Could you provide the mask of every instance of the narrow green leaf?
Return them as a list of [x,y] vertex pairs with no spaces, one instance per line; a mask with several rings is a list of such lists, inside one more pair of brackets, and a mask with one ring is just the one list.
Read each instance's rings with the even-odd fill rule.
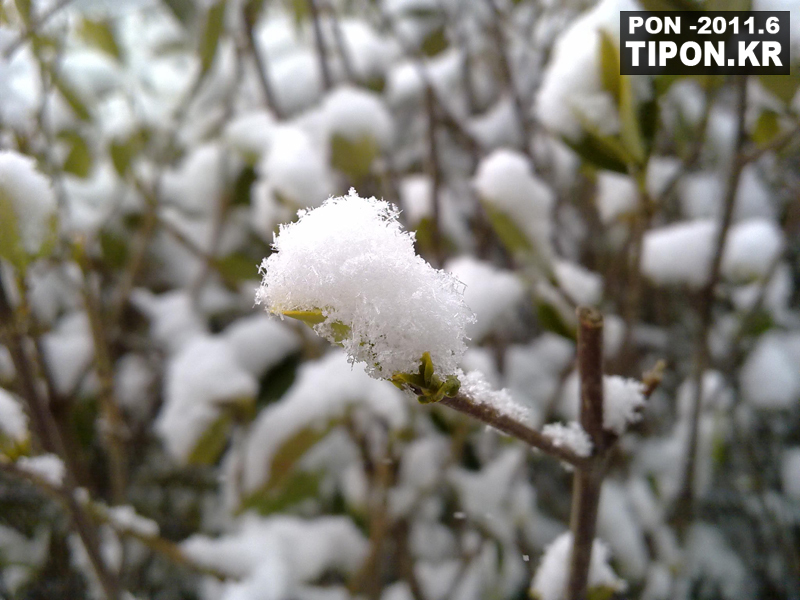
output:
[[777,136],[780,132],[779,118],[777,113],[771,110],[763,110],[760,115],[751,135],[752,140],[759,146],[763,146],[767,144]]
[[640,166],[644,164],[646,159],[646,152],[643,138],[639,122],[639,113],[631,76],[620,76],[620,95],[619,110],[621,133],[621,140],[630,157]]
[[616,104],[619,105],[620,101],[620,89],[621,85],[620,80],[621,76],[620,72],[619,51],[615,42],[611,36],[605,30],[600,30],[599,42],[600,64],[600,75],[603,88],[613,96]]
[[84,18],[81,22],[78,28],[78,36],[88,44],[96,48],[118,60],[121,58],[121,52],[111,25],[108,21],[94,20]]
[[338,134],[334,134],[331,139],[331,165],[346,175],[355,183],[359,183],[370,173],[372,164],[379,152],[378,144],[373,136],[362,136],[354,141]]
[[81,135],[73,130],[66,130],[59,133],[57,137],[66,142],[69,146],[68,154],[62,167],[64,171],[75,175],[81,178],[87,178],[92,170],[93,158],[91,152],[87,143]]
[[86,122],[91,121],[91,113],[77,93],[71,87],[65,80],[56,74],[53,74],[53,83],[72,110],[79,119]]
[[501,242],[511,254],[529,253],[533,251],[533,246],[527,237],[517,225],[513,219],[487,201],[483,201],[483,205],[493,229]]
[[190,27],[194,19],[196,10],[195,3],[191,0],[163,0],[166,5],[181,24],[186,28]]
[[421,46],[421,50],[423,54],[429,57],[435,56],[448,48],[449,44],[444,25],[442,25],[437,27],[426,36],[423,41]]
[[791,103],[800,85],[800,70],[796,69],[789,75],[760,75],[759,78],[761,85],[787,105]]
[[15,210],[13,202],[9,195],[0,186],[0,257],[6,259],[19,270],[23,272],[29,261],[27,254],[24,249],[19,230],[18,217]]
[[202,71],[205,72],[211,67],[218,48],[220,38],[225,26],[224,20],[226,5],[226,0],[220,0],[208,9],[200,41],[199,53]]
[[217,459],[227,444],[229,432],[232,426],[233,418],[231,413],[227,411],[223,411],[207,430],[202,434],[190,455],[188,459],[188,464],[203,465],[213,464]]

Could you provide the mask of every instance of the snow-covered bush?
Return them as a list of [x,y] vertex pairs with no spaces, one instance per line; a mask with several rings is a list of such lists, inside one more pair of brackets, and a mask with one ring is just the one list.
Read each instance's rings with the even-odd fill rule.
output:
[[[12,598],[181,598],[227,600],[474,600],[486,598],[701,600],[800,597],[797,551],[800,537],[800,212],[800,85],[796,76],[730,77],[621,76],[618,67],[620,11],[720,7],[709,0],[346,1],[342,0],[0,0],[0,596]],[[798,67],[796,1],[758,0],[752,8],[792,10],[794,68]]]

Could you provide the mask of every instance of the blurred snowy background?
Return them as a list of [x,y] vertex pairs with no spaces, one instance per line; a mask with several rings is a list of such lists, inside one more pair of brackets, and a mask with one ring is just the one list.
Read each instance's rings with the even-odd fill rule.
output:
[[[620,77],[616,59],[620,9],[751,8],[750,0],[602,0],[1,0],[0,5],[0,147],[0,271],[10,310],[4,313],[0,359],[0,597],[264,600],[465,600],[526,598],[544,550],[568,527],[571,475],[560,464],[444,408],[418,405],[386,382],[373,380],[302,325],[269,317],[254,307],[258,263],[268,255],[276,226],[350,188],[396,203],[421,255],[465,283],[467,303],[477,316],[463,368],[479,370],[532,411],[535,426],[576,419],[575,304],[596,306],[606,316],[606,371],[636,378],[663,358],[666,374],[639,423],[617,445],[599,509],[598,532],[614,572],[628,583],[616,599],[800,599],[800,8],[795,0],[752,0],[752,8],[792,10],[794,75],[762,77]],[[33,397],[41,399],[62,444],[38,430]],[[553,547],[541,577],[559,578],[558,548]],[[20,374],[12,341],[19,340],[32,372]],[[51,186],[35,177],[21,154],[32,158]]]

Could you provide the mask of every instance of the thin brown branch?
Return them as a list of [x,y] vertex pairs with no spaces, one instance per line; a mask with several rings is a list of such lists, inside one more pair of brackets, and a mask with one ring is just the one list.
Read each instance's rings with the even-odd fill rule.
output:
[[566,447],[556,445],[550,437],[501,412],[496,408],[487,404],[478,403],[462,394],[452,397],[444,397],[439,403],[476,419],[503,433],[574,466],[584,465],[587,460]]
[[611,440],[603,427],[603,318],[599,312],[590,308],[579,308],[577,312],[579,322],[577,355],[580,380],[580,423],[593,442],[593,454],[587,463],[576,468],[573,483],[570,527],[573,541],[566,595],[568,600],[586,600],[589,568],[595,535],[600,493],[606,465],[606,451]]
[[715,248],[707,283],[700,293],[699,306],[699,322],[693,367],[693,385],[694,391],[688,442],[681,489],[676,502],[674,517],[679,525],[687,523],[691,518],[693,510],[695,468],[698,440],[698,432],[703,390],[703,375],[709,364],[708,334],[711,324],[715,290],[719,280],[724,248],[733,218],[737,191],[742,170],[745,165],[745,158],[742,151],[746,138],[745,116],[746,112],[747,76],[739,76],[737,83],[737,131],[734,157],[727,180],[723,203],[722,219],[715,242]]
[[[55,420],[49,409],[48,400],[43,396],[37,383],[31,361],[27,354],[23,337],[17,326],[13,311],[0,276],[0,323],[3,338],[12,357],[21,394],[26,401],[37,434],[41,442],[42,447],[60,457],[68,468],[67,451]],[[74,495],[77,485],[73,473],[67,468],[65,476],[66,502],[75,529],[82,541],[107,600],[117,600],[120,595],[120,587],[116,577],[108,569],[102,557],[97,533],[90,520],[78,503]]]
[[330,70],[329,58],[325,41],[323,34],[319,8],[317,4],[317,0],[307,0],[312,19],[312,23],[314,31],[315,46],[318,58],[324,91],[327,91],[331,89],[333,82]]
[[255,39],[254,31],[256,16],[254,12],[253,4],[248,4],[243,7],[242,15],[243,19],[245,36],[248,48],[251,54],[255,65],[259,83],[263,93],[265,102],[267,106],[280,121],[284,116],[282,110],[277,101],[274,89],[270,80],[266,62],[266,58],[263,54],[263,49],[259,48]]

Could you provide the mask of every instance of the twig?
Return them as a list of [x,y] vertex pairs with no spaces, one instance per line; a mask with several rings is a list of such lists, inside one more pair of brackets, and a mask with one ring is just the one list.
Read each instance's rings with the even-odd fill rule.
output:
[[699,324],[697,336],[693,369],[693,383],[694,393],[687,450],[681,490],[677,498],[674,516],[679,526],[689,522],[693,509],[695,468],[698,440],[698,432],[703,390],[703,375],[709,362],[708,332],[711,322],[715,288],[719,279],[723,253],[729,230],[732,222],[739,181],[745,161],[742,151],[746,135],[745,121],[747,86],[747,76],[740,76],[737,83],[737,100],[738,104],[737,123],[737,133],[733,163],[726,184],[722,221],[716,237],[714,253],[707,283],[700,294],[699,305]]
[[274,89],[269,78],[266,62],[266,57],[262,57],[263,49],[259,49],[256,43],[254,32],[255,20],[254,8],[252,4],[248,4],[243,7],[242,11],[246,41],[254,61],[259,82],[262,89],[267,106],[279,120],[283,119],[284,115],[275,95]]
[[588,462],[576,468],[573,478],[573,483],[570,527],[573,542],[566,596],[568,600],[584,600],[586,596],[591,555],[595,534],[601,487],[606,465],[606,451],[612,440],[603,428],[603,318],[599,312],[590,308],[578,308],[579,323],[577,355],[580,380],[580,423],[593,442],[593,453]]
[[556,445],[551,438],[515,419],[486,404],[479,404],[462,394],[452,397],[445,397],[438,403],[470,416],[509,436],[513,437],[531,446],[570,464],[577,467],[585,464],[587,460],[567,447]]
[[[0,276],[0,324],[5,342],[13,360],[21,393],[27,402],[36,432],[44,448],[60,457],[69,465],[66,449],[55,420],[50,412],[47,399],[42,396],[36,381],[30,360],[25,350],[24,340],[16,325],[16,320]],[[73,493],[77,487],[73,473],[68,468],[65,474],[66,500],[67,508],[71,514],[74,527],[82,541],[99,581],[108,600],[117,600],[121,594],[118,580],[107,568],[101,554],[97,533],[88,517],[75,498]]]
[[309,8],[312,18],[312,22],[314,31],[315,45],[321,70],[323,86],[325,91],[331,90],[332,84],[332,80],[326,46],[322,28],[317,0],[307,0]]

